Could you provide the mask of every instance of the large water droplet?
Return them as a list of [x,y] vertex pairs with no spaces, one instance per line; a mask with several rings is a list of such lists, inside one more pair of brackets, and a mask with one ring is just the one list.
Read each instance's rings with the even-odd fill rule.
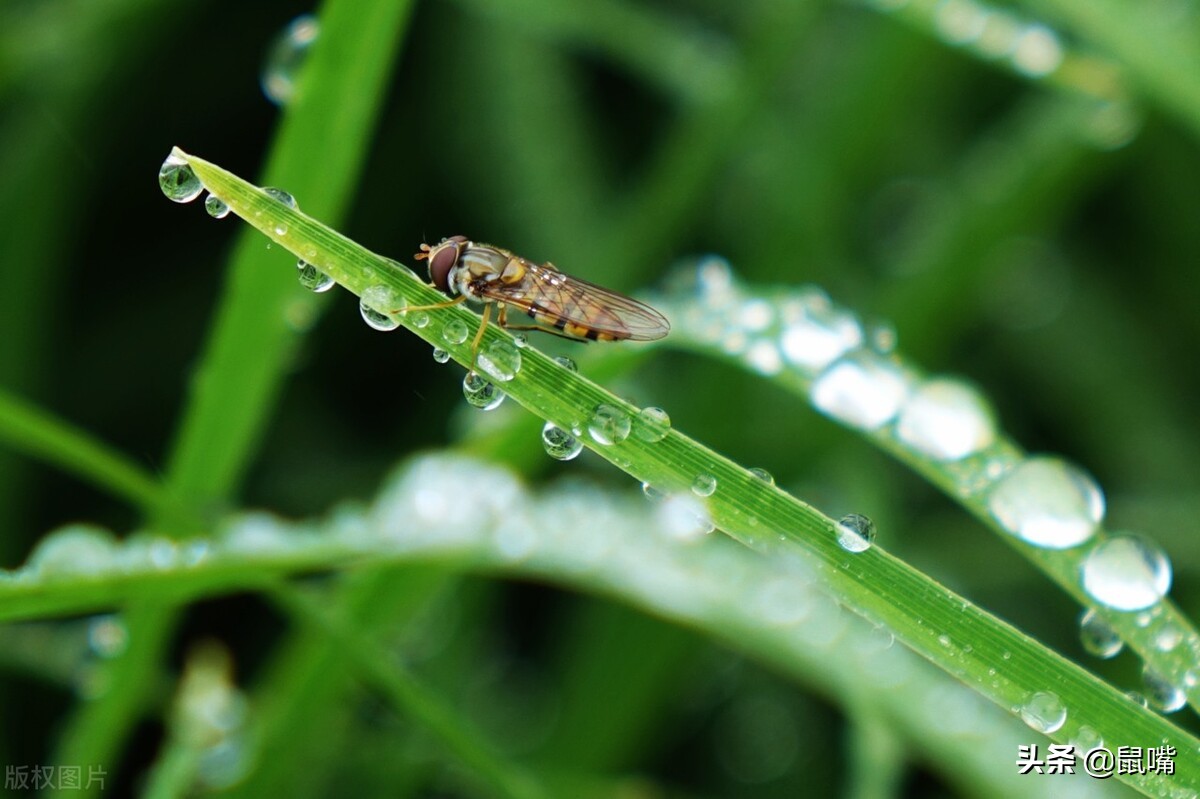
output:
[[466,323],[459,319],[451,319],[444,326],[442,332],[442,337],[448,344],[455,345],[461,344],[466,341],[469,333]]
[[205,200],[205,208],[207,213],[214,218],[219,219],[225,218],[230,212],[230,207],[220,198],[210,193]]
[[1113,537],[1098,543],[1085,558],[1082,568],[1082,580],[1085,591],[1101,604],[1123,611],[1141,610],[1153,606],[1165,596],[1171,585],[1172,573],[1170,562],[1164,552],[1153,542],[1137,536],[1123,535]]
[[520,370],[522,357],[518,348],[513,344],[504,340],[497,340],[480,350],[477,361],[479,368],[496,380],[503,382],[511,381]]
[[474,372],[468,372],[464,378],[463,385],[463,392],[466,399],[471,405],[482,410],[491,410],[499,406],[503,401],[506,395],[492,383]]
[[300,259],[297,264],[299,282],[304,287],[316,293],[324,293],[336,285],[333,279],[313,265]]
[[[292,209],[298,209],[298,205],[293,195],[286,190],[275,187],[264,187],[263,192],[275,200]],[[281,234],[286,233],[286,226]]]
[[995,429],[991,412],[978,392],[960,382],[946,379],[931,379],[919,385],[906,401],[901,411],[896,430],[897,438],[919,452],[940,461],[958,460],[986,448],[995,439]]
[[1029,543],[1041,547],[1061,549],[1079,545],[1093,536],[1104,513],[1104,497],[1093,479],[1079,468],[1058,458],[1048,457],[1034,457],[1026,460],[1001,477],[989,494],[988,505],[991,512],[1005,529]]
[[869,517],[859,514],[848,514],[840,519],[836,526],[837,539],[840,546],[848,552],[859,553],[868,550],[873,544],[876,534],[876,528],[874,523]]
[[1123,647],[1124,643],[1114,628],[1094,609],[1088,609],[1082,616],[1080,622],[1080,636],[1082,645],[1088,653],[1101,658],[1111,658],[1117,655]]
[[1187,699],[1185,691],[1179,686],[1174,684],[1147,666],[1143,671],[1143,682],[1146,698],[1150,705],[1163,713],[1174,713],[1183,707]]
[[270,45],[260,78],[261,87],[268,100],[279,106],[286,105],[294,96],[297,76],[301,67],[306,60],[311,47],[318,37],[319,31],[318,22],[314,16],[306,14],[294,19]]
[[195,200],[203,190],[203,184],[185,159],[173,153],[164,160],[160,168],[159,177],[160,188],[168,199],[180,203],[186,203]]
[[633,433],[639,439],[648,443],[655,443],[665,438],[670,430],[671,424],[669,416],[665,410],[655,407],[647,407],[640,410],[633,422]]
[[863,331],[860,323],[852,314],[833,307],[825,297],[813,296],[794,306],[788,306],[788,320],[780,339],[780,348],[785,359],[794,366],[810,374],[815,374],[826,368],[837,359],[863,342]]
[[588,431],[592,439],[598,443],[606,446],[621,443],[629,436],[632,424],[630,416],[622,409],[616,406],[608,404],[600,404],[595,409],[588,423]]
[[398,302],[391,288],[381,285],[367,287],[363,292],[359,304],[361,314],[365,322],[371,327],[376,330],[387,332],[396,329],[400,323],[387,312],[391,309],[397,308]]
[[579,455],[583,447],[582,443],[568,431],[556,426],[550,422],[546,422],[542,431],[542,439],[545,450],[550,456],[556,459],[565,461],[573,459]]
[[861,350],[837,361],[815,380],[811,389],[812,402],[818,409],[848,425],[866,430],[877,429],[892,420],[899,411],[909,391],[909,380],[899,365],[888,359],[866,350]]
[[706,473],[702,473],[695,478],[691,486],[692,493],[699,497],[709,497],[715,492],[718,485],[717,479],[713,476]]
[[76,525],[57,530],[44,537],[37,545],[29,558],[27,568],[41,578],[70,577],[97,573],[112,568],[117,551],[115,538],[105,530],[81,525]]
[[1038,692],[1033,694],[1020,710],[1021,719],[1033,730],[1046,734],[1051,734],[1061,729],[1067,718],[1067,710],[1057,695],[1051,692]]

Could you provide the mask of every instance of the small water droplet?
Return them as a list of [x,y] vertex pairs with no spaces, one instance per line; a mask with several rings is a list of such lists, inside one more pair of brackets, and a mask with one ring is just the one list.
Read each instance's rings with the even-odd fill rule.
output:
[[1035,24],[1029,26],[1016,37],[1011,57],[1012,62],[1017,71],[1029,77],[1041,78],[1051,74],[1059,68],[1064,58],[1063,48],[1058,36],[1054,31],[1043,25]]
[[701,473],[694,480],[691,487],[692,493],[699,497],[709,497],[715,492],[718,485],[717,479],[713,476],[706,473]]
[[312,15],[306,14],[293,19],[270,45],[260,77],[261,88],[269,101],[279,106],[286,105],[294,96],[297,76],[319,34],[318,20]]
[[329,276],[310,263],[300,260],[296,263],[299,274],[299,281],[302,286],[316,293],[323,293],[334,287],[335,281]]
[[1032,545],[1053,549],[1062,549],[1079,545],[1093,536],[1104,513],[1104,497],[1095,481],[1079,468],[1058,458],[1033,456],[1007,472],[993,487],[987,499],[990,511],[1005,529]]
[[1100,748],[1104,745],[1104,740],[1100,733],[1088,725],[1083,725],[1078,728],[1070,739],[1070,745],[1076,750],[1077,756],[1082,756],[1093,750]]
[[482,410],[492,410],[499,406],[503,401],[506,395],[493,384],[474,372],[468,372],[464,378],[463,385],[464,396],[471,405]]
[[274,187],[264,187],[263,192],[275,200],[292,209],[298,209],[298,205],[293,195],[285,190]]
[[655,507],[655,513],[664,532],[671,538],[682,541],[694,541],[712,532],[715,528],[712,519],[704,505],[699,499],[687,494],[675,494],[667,497]]
[[287,234],[288,230],[287,224],[279,223],[274,226],[274,231],[276,235],[283,236]]
[[205,200],[205,208],[207,213],[214,218],[219,219],[225,218],[230,212],[230,207],[220,198],[210,193]]
[[491,377],[501,382],[511,381],[520,370],[522,357],[520,352],[514,344],[504,340],[499,340],[491,343],[480,351],[477,362],[479,367]]
[[93,652],[101,658],[112,658],[121,654],[126,650],[129,639],[128,629],[121,617],[112,613],[91,618],[88,628],[88,643]]
[[896,430],[897,438],[910,447],[938,461],[959,460],[986,448],[995,439],[995,428],[991,411],[977,391],[956,380],[942,379],[930,379],[918,386],[905,402],[900,414]]
[[1067,718],[1067,710],[1057,695],[1051,692],[1037,692],[1031,696],[1020,710],[1021,719],[1032,729],[1045,734],[1051,734],[1061,729]]
[[568,356],[556,356],[552,359],[564,368],[571,372],[578,373],[578,368],[576,362]]
[[442,332],[442,337],[448,344],[455,345],[461,344],[466,341],[469,333],[466,323],[459,319],[451,319],[445,325]]
[[416,311],[412,312],[406,312],[406,316],[414,327],[418,329],[422,329],[428,326],[430,319],[429,314],[424,311]]
[[1082,645],[1088,653],[1101,658],[1111,658],[1115,656],[1122,650],[1124,643],[1113,627],[1094,609],[1088,609],[1082,616],[1080,622],[1080,636]]
[[513,338],[514,340],[514,344],[519,348],[526,348],[528,345],[528,336],[523,333],[516,333]]
[[639,439],[648,443],[655,443],[664,439],[669,432],[671,424],[669,416],[665,410],[657,407],[647,407],[640,410],[633,422],[633,433]]
[[622,443],[629,435],[632,424],[630,416],[622,409],[616,406],[608,404],[600,404],[595,409],[588,423],[588,431],[592,439],[602,445],[610,445]]
[[1121,535],[1099,542],[1085,558],[1082,568],[1082,580],[1085,591],[1097,601],[1109,607],[1124,611],[1142,610],[1158,603],[1167,593],[1171,585],[1172,571],[1168,558],[1157,544],[1141,537],[1129,535]]
[[435,361],[442,364],[447,363],[450,358],[450,353],[442,348],[434,347],[432,351],[432,356]]
[[869,517],[859,514],[848,514],[840,519],[836,526],[837,539],[840,546],[848,552],[858,553],[868,550],[873,544],[876,534],[875,524]]
[[579,440],[569,432],[555,425],[551,422],[546,422],[542,430],[542,437],[543,445],[547,454],[558,460],[566,461],[571,460],[578,456],[582,450],[583,446]]
[[780,336],[780,349],[786,361],[809,375],[819,373],[850,350],[860,345],[864,339],[862,326],[852,314],[831,306],[826,297],[815,295],[787,308],[788,321]]
[[867,350],[860,350],[837,361],[817,378],[811,388],[811,400],[818,409],[850,426],[866,430],[878,429],[893,419],[901,409],[910,389],[908,378],[898,364]]
[[642,490],[647,499],[654,500],[659,500],[664,497],[664,493],[656,488],[648,481],[642,483]]
[[27,568],[41,578],[68,577],[98,573],[112,566],[116,553],[116,542],[113,536],[105,530],[81,525],[74,525],[54,531],[39,541],[29,558]]
[[1183,707],[1187,699],[1186,694],[1182,688],[1174,684],[1147,666],[1143,670],[1143,684],[1149,704],[1162,713],[1174,713]]
[[753,476],[769,485],[775,485],[775,480],[772,474],[766,470],[758,467],[748,469]]
[[395,308],[397,301],[392,290],[385,286],[375,285],[367,288],[363,291],[359,305],[362,317],[368,326],[376,330],[387,332],[395,329],[399,326],[399,322],[387,313],[387,309]]
[[1179,627],[1171,623],[1166,623],[1154,636],[1154,645],[1160,651],[1165,652],[1169,652],[1175,649],[1183,641],[1183,632]]
[[174,202],[185,203],[193,201],[200,195],[204,188],[202,183],[190,165],[184,158],[172,153],[164,161],[160,168],[159,177],[160,187],[166,197]]

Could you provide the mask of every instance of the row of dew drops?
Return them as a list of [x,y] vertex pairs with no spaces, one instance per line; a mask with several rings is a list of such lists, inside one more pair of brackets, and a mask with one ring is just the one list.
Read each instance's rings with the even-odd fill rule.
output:
[[[867,330],[852,312],[836,307],[822,291],[809,287],[778,301],[741,296],[727,262],[714,256],[675,274],[673,297],[680,298],[677,329],[743,360],[751,369],[769,377],[790,369],[809,383],[811,401],[819,410],[851,427],[889,437],[917,455],[940,464],[964,496],[982,494],[999,525],[1026,543],[1051,550],[1085,545],[1097,533],[1105,508],[1100,487],[1082,469],[1058,457],[1022,457],[998,439],[992,412],[977,390],[954,378],[918,378],[891,355],[896,335],[884,325]],[[1082,587],[1095,601],[1114,610],[1136,612],[1139,626],[1147,627],[1162,617],[1160,604],[1171,584],[1171,566],[1164,552],[1147,538],[1118,534],[1097,542],[1085,558],[1081,570]],[[587,420],[565,428],[547,421],[541,433],[544,449],[553,459],[570,460],[581,454],[584,434],[601,447],[620,444],[632,435],[644,443],[655,443],[667,437],[671,423],[666,410],[648,406],[632,416],[619,406],[600,403]],[[492,380],[470,371],[463,380],[464,397],[472,406],[488,411],[501,405],[506,395],[496,384],[511,381],[520,370],[525,336],[517,336],[514,343],[495,341],[479,353],[478,365]],[[698,474],[688,494],[665,497],[661,513],[666,529],[686,539],[715,529],[704,503],[718,489],[715,476]],[[364,321],[375,330],[395,330],[405,302],[386,286],[372,286],[363,292],[359,305]],[[188,203],[202,194],[203,185],[184,159],[171,154],[160,169],[160,184],[167,198]],[[865,516],[850,513],[833,528],[840,546],[852,553],[868,551],[876,535],[873,523]],[[1162,710],[1178,710],[1200,677],[1191,673],[1182,688],[1148,671],[1145,676],[1148,697]],[[1082,619],[1082,637],[1093,654],[1110,657],[1120,652],[1120,638],[1093,612]],[[302,259],[297,264],[301,284],[315,292],[328,291],[335,281]],[[462,345],[470,334],[466,324],[455,318],[441,330],[447,346]],[[1155,639],[1165,652],[1183,643],[1184,634],[1166,621]],[[229,213],[228,205],[211,193],[204,203],[209,214],[220,219]],[[296,203],[288,192],[267,188],[265,193],[295,209]],[[428,324],[427,313],[416,312],[411,320],[418,329]],[[576,371],[573,360],[560,356],[555,359],[565,370]],[[434,360],[448,362],[448,350],[435,346]],[[1200,655],[1200,641],[1188,640],[1189,648]],[[758,478],[774,483],[769,474],[753,469]],[[646,495],[660,499],[659,493],[646,483]]]
[[[741,291],[726,260],[710,256],[677,273],[660,303],[670,311],[676,330],[743,362],[751,370],[767,376],[787,375],[801,380],[815,408],[848,426],[881,439],[937,466],[963,497],[980,497],[1001,528],[1028,545],[1053,551],[1089,546],[1079,571],[1080,587],[1099,605],[1131,615],[1137,626],[1149,630],[1159,651],[1169,652],[1186,643],[1190,663],[1200,660],[1200,640],[1180,629],[1163,606],[1172,578],[1171,564],[1163,550],[1150,539],[1128,533],[1097,537],[1105,509],[1104,495],[1095,480],[1079,467],[1057,456],[1021,454],[999,436],[991,407],[975,388],[955,378],[920,376],[895,357],[896,333],[885,325],[865,326],[853,313],[835,305],[823,291],[810,286],[766,298]],[[1187,672],[1179,686],[1149,670],[1143,674],[1147,699],[1165,712],[1179,709],[1200,679],[1200,672]],[[1089,653],[1113,658],[1122,649],[1122,640],[1102,616],[1091,610],[1081,618],[1081,637]],[[873,529],[864,517],[846,517],[838,526],[841,544],[851,552],[868,549]],[[855,550],[855,529],[868,530]]]

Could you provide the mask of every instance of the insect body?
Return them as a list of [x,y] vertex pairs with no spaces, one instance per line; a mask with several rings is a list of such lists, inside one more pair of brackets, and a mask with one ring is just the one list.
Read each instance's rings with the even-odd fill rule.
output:
[[[473,342],[473,352],[477,350],[494,306],[498,306],[498,323],[505,328],[540,330],[570,339],[607,341],[660,339],[669,332],[669,323],[658,311],[633,299],[561,272],[552,263],[537,264],[501,248],[470,241],[464,236],[452,236],[433,246],[424,243],[414,258],[428,261],[430,279],[434,286],[455,299],[428,308],[443,307],[468,300],[484,303],[483,322]],[[506,317],[509,305],[527,314],[538,324],[528,325],[510,325]]]

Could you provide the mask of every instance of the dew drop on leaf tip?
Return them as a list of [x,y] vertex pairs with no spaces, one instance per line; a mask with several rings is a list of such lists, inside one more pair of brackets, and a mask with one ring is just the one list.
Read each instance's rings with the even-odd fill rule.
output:
[[202,183],[188,162],[183,158],[173,152],[164,160],[159,173],[159,185],[165,196],[174,202],[185,203],[193,201],[200,195],[204,188]]

